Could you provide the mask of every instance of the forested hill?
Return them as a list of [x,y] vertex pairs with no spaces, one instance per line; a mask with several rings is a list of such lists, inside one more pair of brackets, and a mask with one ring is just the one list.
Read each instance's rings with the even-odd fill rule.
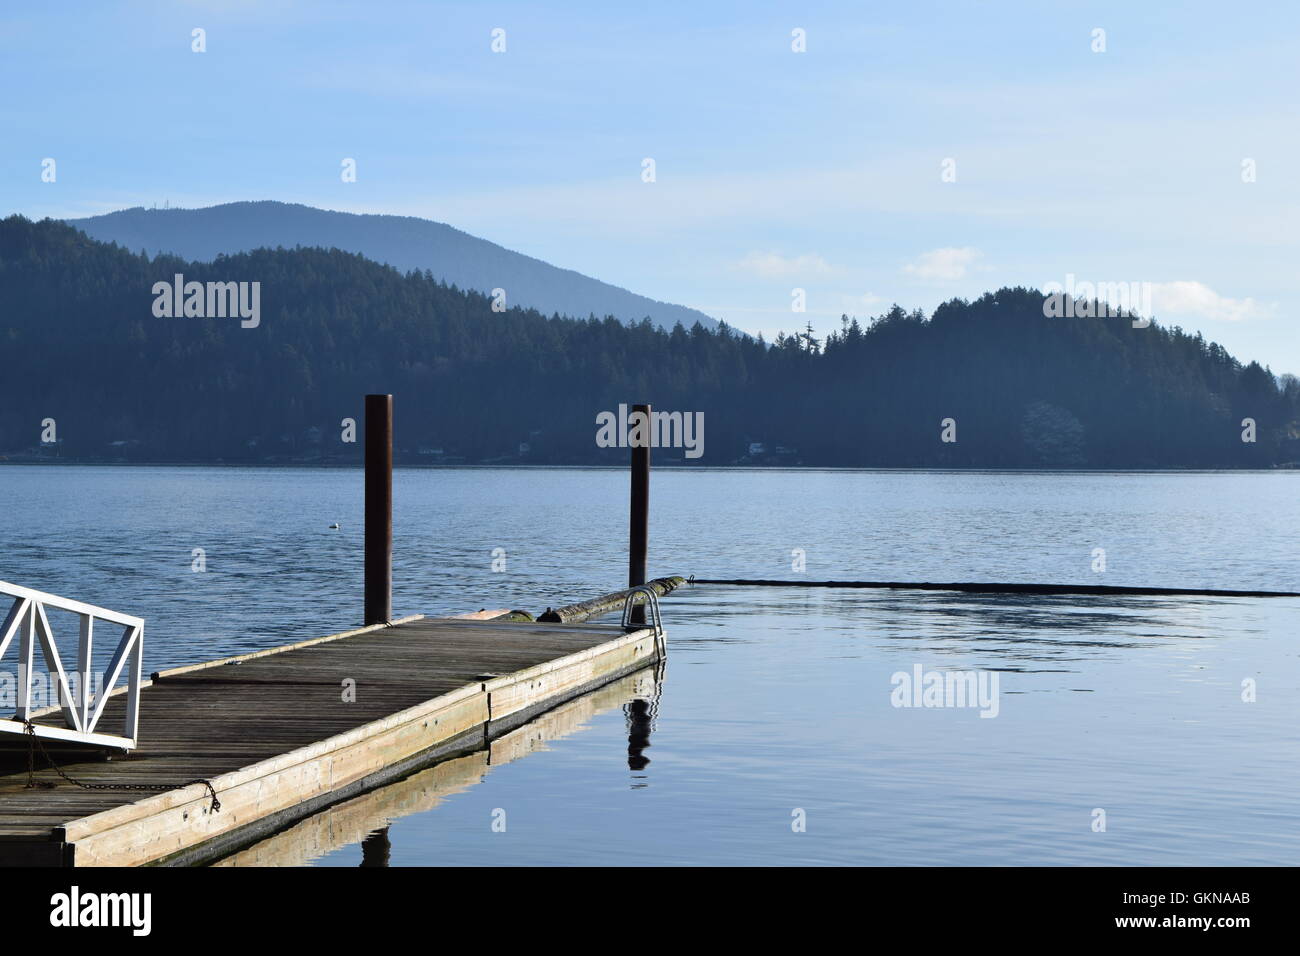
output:
[[[66,224],[13,217],[0,222],[0,451],[9,455],[125,460],[359,461],[361,445],[341,442],[341,420],[361,417],[366,392],[394,392],[398,458],[408,462],[624,463],[626,449],[596,447],[596,416],[625,402],[650,401],[657,409],[704,413],[704,466],[735,463],[877,466],[1265,467],[1297,459],[1300,385],[1252,363],[1244,367],[1215,344],[1155,325],[1136,329],[1125,319],[1045,318],[1041,293],[1013,288],[941,306],[930,318],[896,309],[864,325],[845,319],[842,331],[820,342],[791,337],[767,344],[732,332],[550,318],[517,308],[494,314],[489,298],[332,249],[259,250],[201,263],[145,256],[91,240]],[[178,273],[187,281],[260,282],[260,322],[245,329],[238,318],[158,317],[153,287]],[[1255,419],[1257,441],[1242,442],[1242,418]],[[954,419],[956,442],[941,441],[943,419]],[[655,461],[682,460],[682,450],[663,449]],[[56,442],[38,446],[53,419]]]
[[317,246],[354,252],[404,271],[429,269],[435,278],[486,294],[499,287],[505,291],[506,302],[547,312],[581,317],[612,315],[629,323],[648,317],[667,330],[678,322],[716,327],[716,320],[697,310],[662,302],[505,248],[439,222],[408,216],[356,214],[272,201],[231,203],[196,209],[128,209],[70,222],[93,238],[115,242],[131,250],[208,261],[221,254],[233,254],[263,248]]

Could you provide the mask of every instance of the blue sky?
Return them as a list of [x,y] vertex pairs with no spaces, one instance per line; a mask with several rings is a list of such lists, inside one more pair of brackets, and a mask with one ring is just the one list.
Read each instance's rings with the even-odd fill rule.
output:
[[[1003,285],[1077,281],[1150,283],[1157,320],[1201,331],[1239,356],[1300,374],[1297,271],[1300,36],[1293,6],[1148,3],[655,3],[141,2],[8,5],[0,15],[0,212],[75,217],[136,205],[198,206],[243,199],[280,199],[336,209],[424,216],[650,296],[697,307],[750,331],[834,328],[842,311],[867,318],[897,303],[923,309]],[[340,180],[343,158],[357,160],[357,182]],[[206,53],[191,52],[191,30],[206,30]],[[794,288],[806,289],[807,313],[790,310]],[[506,52],[491,51],[493,28],[505,29]],[[40,179],[46,157],[57,160],[55,183]],[[791,51],[794,29],[806,31],[806,53]],[[645,158],[655,160],[655,183],[642,182]],[[946,159],[955,160],[956,181],[942,181]],[[1254,161],[1255,182],[1242,182],[1244,160]]]

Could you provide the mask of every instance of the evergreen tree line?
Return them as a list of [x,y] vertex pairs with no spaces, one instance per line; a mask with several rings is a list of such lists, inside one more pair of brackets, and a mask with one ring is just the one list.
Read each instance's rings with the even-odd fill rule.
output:
[[[715,331],[549,316],[516,307],[494,313],[490,297],[439,282],[426,272],[402,273],[357,255],[319,248],[263,249],[202,263],[138,253],[92,240],[65,224],[13,216],[0,223],[0,452],[10,456],[177,461],[360,460],[361,444],[342,442],[344,418],[361,422],[364,393],[393,392],[398,460],[557,464],[624,463],[628,451],[596,447],[596,415],[644,400],[661,410],[705,413],[704,465],[740,463],[905,467],[1268,467],[1300,460],[1300,382],[1253,362],[1243,365],[1218,345],[1173,327],[1134,328],[1128,318],[1047,318],[1038,291],[1015,287],[943,304],[929,317],[897,307],[865,323],[844,316],[839,330],[820,341],[809,332],[781,336],[769,343],[723,326]],[[260,282],[261,321],[257,328],[241,328],[239,319],[155,317],[153,285],[179,273],[189,282]],[[663,449],[656,461],[681,460],[681,450]],[[1254,420],[1254,442],[1242,441],[1246,418]],[[39,444],[51,418],[57,441]]]

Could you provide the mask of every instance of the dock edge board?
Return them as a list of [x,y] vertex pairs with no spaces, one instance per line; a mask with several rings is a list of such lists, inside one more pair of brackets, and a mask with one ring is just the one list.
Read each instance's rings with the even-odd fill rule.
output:
[[652,629],[644,628],[530,668],[469,685],[340,734],[213,778],[222,809],[212,814],[205,786],[193,784],[73,820],[44,840],[0,840],[0,865],[109,866],[162,865],[197,865],[226,855],[339,801],[398,779],[436,762],[487,747],[490,741],[551,708],[656,661],[659,647]]

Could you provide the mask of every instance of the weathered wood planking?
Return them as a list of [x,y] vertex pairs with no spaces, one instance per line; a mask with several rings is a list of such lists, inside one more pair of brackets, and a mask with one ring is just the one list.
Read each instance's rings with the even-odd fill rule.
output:
[[[653,632],[608,625],[564,625],[445,619],[409,619],[404,623],[365,629],[265,652],[160,673],[141,693],[141,746],[126,758],[63,763],[64,771],[83,782],[172,787],[164,792],[86,791],[43,769],[38,777],[53,789],[26,789],[25,752],[10,750],[0,775],[0,863],[57,863],[80,866],[202,861],[240,847],[323,807],[402,776],[432,761],[475,751],[540,712],[646,665],[658,655]],[[177,785],[196,778],[212,780],[222,807],[213,814],[204,785]],[[120,696],[109,701],[109,712],[126,705]],[[354,700],[344,693],[347,681],[355,682]]]

